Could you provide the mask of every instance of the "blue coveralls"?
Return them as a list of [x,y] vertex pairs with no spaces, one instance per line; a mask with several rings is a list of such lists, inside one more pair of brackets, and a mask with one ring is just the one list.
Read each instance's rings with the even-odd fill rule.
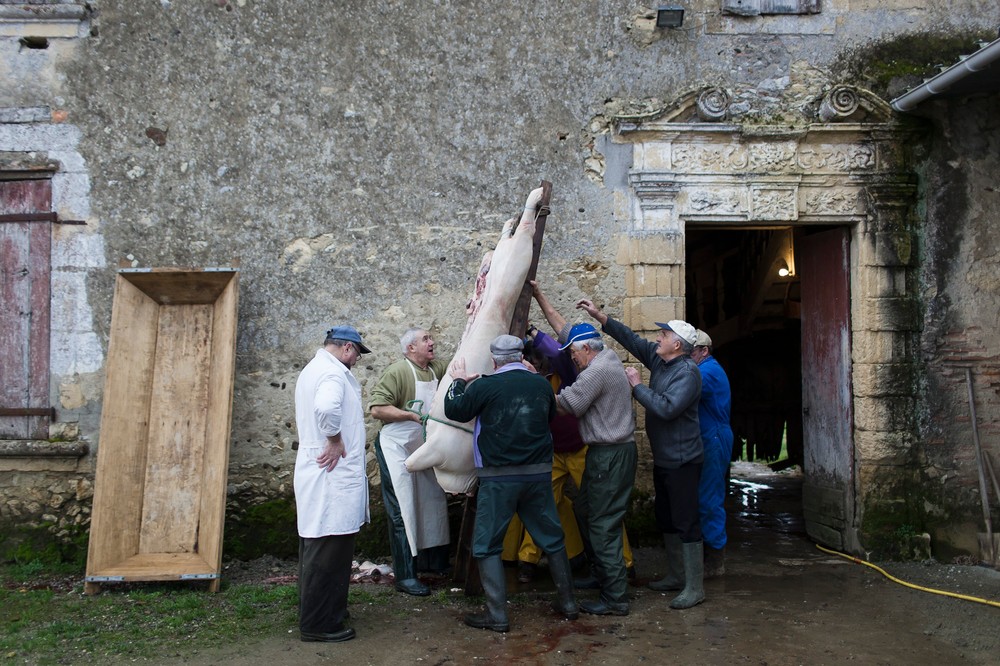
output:
[[699,487],[699,498],[701,525],[705,545],[715,549],[722,549],[727,542],[725,526],[726,518],[724,503],[726,492],[726,476],[731,459],[734,436],[730,425],[731,392],[727,376],[720,364],[712,356],[708,356],[698,365],[702,376],[702,390],[699,406],[699,419],[704,451],[704,460]]

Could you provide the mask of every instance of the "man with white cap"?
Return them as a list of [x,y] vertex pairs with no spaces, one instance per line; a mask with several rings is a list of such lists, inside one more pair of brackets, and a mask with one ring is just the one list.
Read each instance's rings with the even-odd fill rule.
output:
[[724,505],[727,473],[731,460],[734,438],[730,423],[731,391],[728,378],[723,368],[712,355],[712,340],[708,334],[698,329],[692,358],[698,365],[702,378],[702,388],[699,406],[699,419],[704,451],[704,460],[699,488],[699,503],[705,554],[705,578],[717,577],[725,574],[726,516]]
[[601,590],[599,599],[582,601],[579,609],[590,614],[623,616],[629,613],[627,572],[623,552],[624,519],[635,478],[637,455],[634,433],[635,423],[628,381],[621,361],[613,350],[605,347],[599,332],[590,323],[579,323],[570,328],[566,346],[580,372],[575,382],[561,391],[556,398],[559,411],[577,416],[582,439],[587,446],[586,460],[580,490],[573,506],[590,551],[592,573]]
[[696,340],[696,328],[681,319],[655,324],[661,329],[655,343],[645,340],[628,327],[605,314],[589,300],[583,299],[576,304],[601,323],[603,329],[650,370],[649,386],[644,386],[636,368],[627,368],[626,372],[633,396],[646,410],[646,430],[652,451],[654,466],[655,513],[658,526],[664,534],[668,573],[663,579],[649,584],[652,589],[659,591],[683,589],[670,603],[670,608],[687,609],[703,601],[703,550],[698,501],[698,490],[703,460],[703,451],[698,416],[698,410],[702,381],[697,365],[690,357]]
[[472,542],[472,555],[476,558],[486,598],[486,612],[466,615],[465,623],[470,626],[500,632],[508,631],[505,576],[501,557],[503,537],[512,516],[517,513],[537,545],[547,554],[550,571],[559,594],[552,607],[569,619],[577,619],[578,609],[573,592],[571,572],[551,485],[553,447],[549,423],[556,414],[555,397],[548,381],[523,363],[523,341],[513,335],[500,335],[489,345],[495,372],[490,376],[466,375],[465,359],[457,357],[449,371],[454,380],[446,393],[444,408],[447,418],[459,423],[474,419],[473,455],[479,481],[476,516]]
[[335,326],[326,333],[324,344],[300,373],[295,386],[295,407],[298,444],[293,485],[296,503],[299,540],[299,624],[301,641],[340,642],[355,638],[355,629],[344,626],[355,540],[361,525],[369,521],[368,483],[365,460],[365,432],[361,386],[350,370],[363,354],[370,352],[353,326]]

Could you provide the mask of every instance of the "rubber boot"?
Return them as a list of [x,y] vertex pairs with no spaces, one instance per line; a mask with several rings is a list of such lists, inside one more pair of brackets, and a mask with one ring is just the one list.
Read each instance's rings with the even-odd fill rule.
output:
[[652,581],[647,585],[649,589],[662,592],[682,589],[684,585],[684,572],[681,537],[678,533],[664,534],[664,540],[666,555],[667,573],[665,577],[658,581]]
[[506,611],[506,595],[505,574],[500,554],[490,557],[479,559],[478,565],[481,581],[486,599],[486,608],[484,613],[468,614],[464,617],[465,624],[472,627],[487,629],[498,632],[509,632],[509,623]]
[[683,591],[671,601],[670,607],[674,609],[683,609],[690,608],[704,601],[703,575],[704,571],[703,552],[703,541],[682,544],[685,586]]
[[720,577],[725,574],[725,546],[719,549],[712,548],[706,544],[704,547],[705,559],[704,578],[708,579]]
[[574,595],[572,573],[565,549],[556,553],[548,554],[549,569],[557,590],[557,600],[552,603],[552,608],[563,615],[567,620],[576,620],[579,615],[579,609]]

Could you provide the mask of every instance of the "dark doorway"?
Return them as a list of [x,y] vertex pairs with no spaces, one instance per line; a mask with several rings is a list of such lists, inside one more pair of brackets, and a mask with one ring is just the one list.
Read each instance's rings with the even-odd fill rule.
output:
[[686,280],[687,316],[690,322],[710,335],[713,342],[713,354],[727,372],[732,388],[732,422],[734,434],[734,460],[743,457],[751,461],[774,462],[786,451],[785,465],[803,464],[801,362],[801,299],[799,278],[795,268],[793,229],[789,228],[735,229],[689,227],[686,232]]

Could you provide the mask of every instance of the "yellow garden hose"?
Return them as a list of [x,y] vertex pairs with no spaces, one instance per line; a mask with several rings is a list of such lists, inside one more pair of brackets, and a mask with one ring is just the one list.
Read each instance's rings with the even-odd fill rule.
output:
[[840,552],[828,549],[816,544],[817,548],[824,552],[842,557],[858,564],[864,565],[874,569],[892,581],[901,585],[914,589],[935,594],[984,604],[1000,608],[1000,602],[988,600],[982,598],[924,587],[909,583],[893,576],[874,564]]

